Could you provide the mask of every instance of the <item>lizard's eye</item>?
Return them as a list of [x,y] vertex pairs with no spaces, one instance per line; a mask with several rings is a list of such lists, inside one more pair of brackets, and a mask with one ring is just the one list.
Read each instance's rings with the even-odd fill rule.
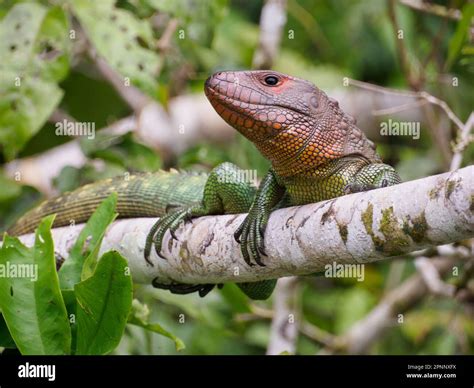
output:
[[264,79],[265,84],[269,86],[274,86],[278,84],[279,82],[279,78],[273,75],[268,75],[270,76],[266,76]]
[[310,99],[310,103],[312,106],[313,107],[317,109],[319,105],[318,100],[319,99],[315,96],[312,96]]

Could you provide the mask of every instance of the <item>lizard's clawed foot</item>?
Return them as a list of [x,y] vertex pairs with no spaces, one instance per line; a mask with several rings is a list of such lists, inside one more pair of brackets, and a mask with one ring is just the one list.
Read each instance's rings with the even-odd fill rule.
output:
[[150,260],[150,256],[152,245],[154,244],[157,255],[162,258],[166,259],[161,253],[163,239],[167,230],[169,230],[172,238],[177,240],[176,231],[182,222],[191,221],[198,209],[191,207],[192,208],[182,209],[170,214],[168,214],[160,218],[153,226],[147,236],[144,252],[145,261],[151,265],[153,265]]
[[356,193],[368,191],[378,188],[377,186],[370,184],[362,184],[357,182],[353,182],[348,184],[344,187],[343,191],[345,195],[353,193]]
[[359,182],[353,182],[346,185],[343,190],[345,195],[353,193],[363,192],[386,187],[390,186],[390,182],[386,179],[381,179],[376,186],[376,184],[361,183]]
[[263,212],[251,211],[243,222],[238,228],[234,234],[235,240],[240,243],[243,257],[245,261],[248,265],[252,266],[252,259],[260,266],[265,266],[261,259],[261,256],[267,256],[264,247],[264,235],[269,216]]
[[[168,290],[172,293],[177,294],[187,294],[191,293],[198,292],[200,297],[206,296],[217,284],[200,284],[195,285],[183,284],[165,284],[159,283],[157,279],[152,280],[152,285],[156,288]],[[224,284],[218,284],[218,288],[222,288]]]

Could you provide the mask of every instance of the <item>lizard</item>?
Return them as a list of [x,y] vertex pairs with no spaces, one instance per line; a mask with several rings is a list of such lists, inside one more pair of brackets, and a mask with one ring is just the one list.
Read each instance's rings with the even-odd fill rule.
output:
[[[118,194],[117,207],[118,217],[160,217],[148,234],[145,247],[145,259],[152,266],[149,256],[153,245],[160,258],[163,238],[168,230],[173,239],[180,224],[193,218],[207,215],[249,213],[235,232],[234,237],[240,245],[243,258],[248,265],[264,265],[265,250],[264,241],[265,230],[271,212],[279,208],[317,202],[356,192],[370,190],[400,183],[401,179],[393,167],[383,163],[376,151],[375,144],[366,137],[353,118],[344,112],[337,102],[309,81],[269,70],[251,71],[223,71],[215,73],[205,81],[205,94],[216,112],[229,124],[254,144],[261,154],[270,161],[271,166],[257,188],[240,178],[244,175],[238,167],[228,162],[218,165],[207,175],[176,171],[132,174],[126,180],[121,177],[95,182],[53,199],[47,200],[23,216],[7,231],[15,236],[33,231],[43,216],[56,213],[55,226],[68,225],[72,219],[77,223],[86,221],[98,205],[113,192]],[[253,283],[238,283],[239,287],[252,299],[266,299],[272,292],[277,280],[266,280]],[[198,292],[203,297],[216,285],[210,284],[189,285],[179,284],[161,284],[153,282],[154,286],[176,293]]]

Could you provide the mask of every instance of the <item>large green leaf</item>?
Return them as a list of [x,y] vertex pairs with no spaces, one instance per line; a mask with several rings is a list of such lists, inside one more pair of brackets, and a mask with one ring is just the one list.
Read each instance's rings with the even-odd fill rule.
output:
[[21,353],[26,355],[37,354],[70,354],[71,333],[65,305],[60,292],[55,259],[53,242],[50,230],[55,216],[49,216],[43,220],[37,229],[34,248],[28,249],[17,239],[6,235],[0,253],[0,267],[5,273],[0,278],[0,307],[11,335]]
[[16,4],[0,23],[0,56],[2,60],[0,64],[0,94],[2,98],[0,102],[0,143],[8,160],[13,158],[24,145],[43,125],[52,112],[59,103],[63,94],[57,83],[67,75],[69,68],[69,53],[70,41],[68,33],[68,20],[62,8],[54,7],[49,9],[37,3],[25,3]]
[[118,344],[123,334],[132,303],[132,281],[129,273],[127,261],[117,252],[112,251],[104,254],[100,260],[93,275],[74,287],[77,301],[77,345],[76,354],[106,354],[112,351]]
[[152,96],[156,98],[157,86],[157,76],[160,70],[162,62],[161,57],[150,48],[154,46],[154,39],[151,26],[147,21],[142,21],[130,12],[123,9],[115,8],[114,1],[71,0],[74,13],[78,18],[88,37],[101,57],[103,57],[112,68],[122,75],[125,83],[129,80],[132,84]]
[[[59,272],[59,276],[62,289],[73,289],[75,284],[83,280],[83,270],[86,271],[84,275],[90,275],[94,268],[97,257],[98,251],[106,230],[110,223],[116,218],[117,214],[115,211],[117,199],[117,195],[113,192],[107,199],[103,201],[92,215],[84,228],[79,235],[73,247],[70,252],[69,257],[62,266]],[[86,267],[83,266],[87,263]]]
[[143,0],[147,5],[155,9],[162,14],[166,13],[180,20],[181,25],[185,27],[186,39],[180,39],[178,43],[180,46],[187,42],[191,43],[199,42],[199,47],[206,46],[211,44],[215,28],[223,18],[224,16],[228,16],[228,0],[211,0],[189,1],[163,0]]

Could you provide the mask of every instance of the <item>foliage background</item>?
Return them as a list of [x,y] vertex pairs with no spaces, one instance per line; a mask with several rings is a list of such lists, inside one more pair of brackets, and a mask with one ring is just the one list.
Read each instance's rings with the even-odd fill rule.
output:
[[[261,1],[125,0],[112,1],[66,0],[26,2],[9,0],[0,3],[0,163],[36,155],[72,139],[55,135],[54,124],[47,120],[57,108],[81,122],[94,122],[98,130],[134,112],[99,71],[79,41],[67,38],[70,31],[80,25],[87,33],[94,49],[118,73],[127,77],[145,94],[165,106],[176,96],[202,93],[203,82],[214,71],[222,69],[249,69],[258,43]],[[333,1],[289,0],[287,9],[288,18],[274,69],[310,80],[326,91],[341,88],[342,78],[347,77],[393,88],[408,89],[407,77],[401,68],[387,1]],[[244,298],[234,285],[227,286],[202,299],[196,295],[180,296],[135,285],[134,297],[147,304],[151,314],[150,321],[157,322],[184,341],[185,349],[177,351],[174,343],[167,338],[129,324],[115,354],[263,354],[269,340],[270,320],[260,313],[272,310],[272,300],[256,303]],[[472,28],[457,21],[413,10],[397,3],[396,14],[405,34],[404,40],[411,69],[422,82],[422,88],[446,101],[463,122],[467,120],[474,102]],[[81,139],[81,145],[89,161],[81,168],[65,167],[53,183],[61,193],[91,181],[129,171],[152,171],[162,167],[208,170],[222,161],[231,161],[244,168],[258,169],[260,178],[269,166],[250,143],[237,134],[231,142],[215,144],[204,140],[172,159],[164,157],[131,134],[103,141]],[[302,321],[336,335],[342,334],[358,320],[366,315],[389,290],[416,272],[412,259],[401,258],[366,266],[365,281],[307,276],[299,279],[298,298]],[[429,296],[407,313],[402,324],[397,324],[371,348],[371,354],[472,354],[474,349],[473,305],[448,298]],[[384,160],[398,169],[405,181],[446,171],[443,160],[430,135],[430,128],[422,127],[420,140],[415,141],[407,137],[377,137],[378,149]],[[15,181],[3,174],[0,178],[0,228],[4,228],[44,195],[34,188]],[[298,337],[297,354],[315,354],[322,345],[303,333]],[[166,51],[159,51],[155,45],[172,19],[177,20],[177,28]],[[12,72],[20,74],[28,85],[19,91],[10,81]],[[464,152],[463,165],[471,164],[474,157],[472,144]],[[448,6],[468,12],[467,1],[450,1]],[[459,86],[452,88],[448,82],[453,76],[458,78]],[[456,139],[455,127],[448,130],[450,139]],[[295,39],[288,39],[287,30],[293,30]],[[185,31],[186,37],[180,40],[179,31]]]

